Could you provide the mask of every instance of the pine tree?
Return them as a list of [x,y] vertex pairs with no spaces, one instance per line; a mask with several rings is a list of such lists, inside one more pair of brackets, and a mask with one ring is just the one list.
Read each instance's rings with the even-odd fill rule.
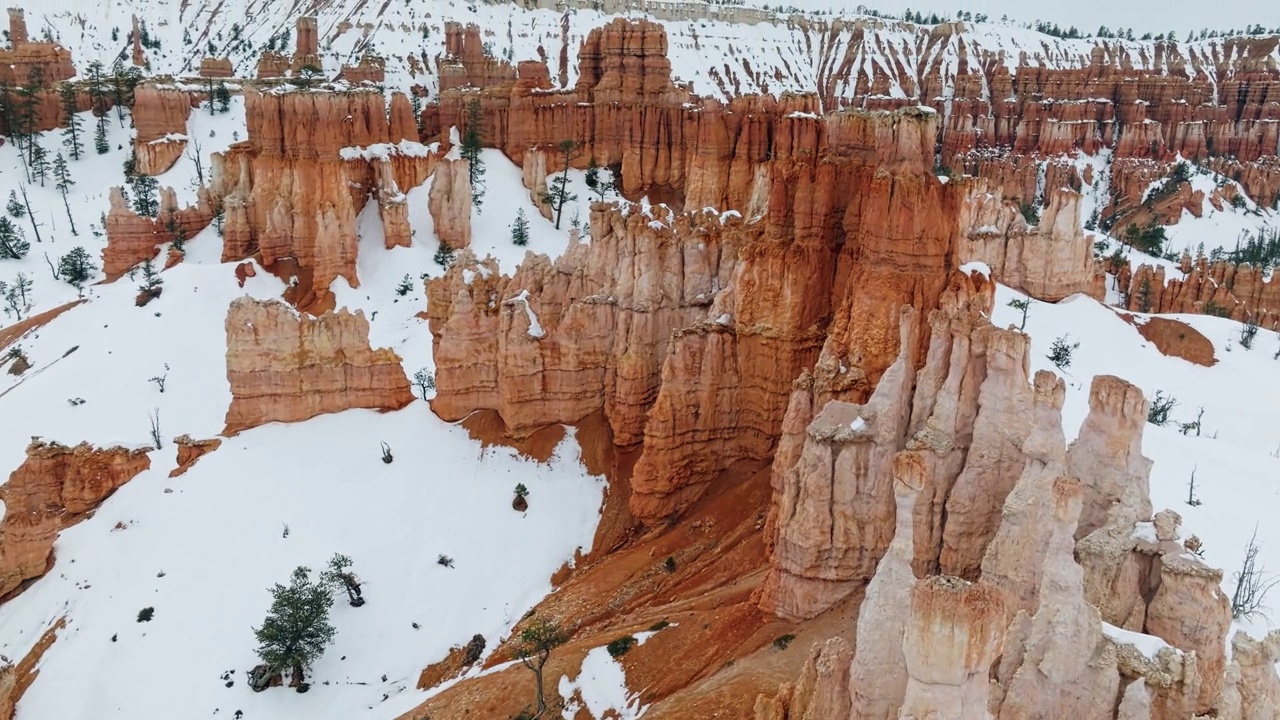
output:
[[99,154],[104,154],[108,153],[110,149],[106,134],[106,115],[98,117],[94,138],[95,151]]
[[598,196],[598,201],[603,202],[607,193],[615,190],[614,184],[611,180],[602,178],[600,174],[601,168],[596,162],[594,157],[592,157],[586,172],[585,183],[591,192]]
[[447,270],[455,259],[455,250],[442,242],[440,245],[433,258],[436,263]]
[[0,259],[21,259],[29,252],[30,244],[21,235],[16,227],[8,217],[0,216]]
[[143,279],[138,288],[140,293],[146,294],[152,297],[157,297],[161,294],[164,281],[159,274],[152,259],[149,258],[141,264],[141,271],[143,275]]
[[570,139],[564,139],[557,146],[563,157],[563,171],[552,180],[549,191],[544,192],[541,199],[543,203],[551,205],[555,211],[555,228],[559,230],[563,207],[568,202],[576,201],[578,196],[568,191],[568,172],[573,153],[577,150],[578,146],[576,142]]
[[468,101],[466,108],[465,130],[462,140],[460,151],[461,157],[469,162],[469,178],[473,204],[479,209],[484,193],[484,183],[483,178],[485,171],[484,164],[481,155],[483,139],[483,117],[480,101],[478,97]]
[[336,631],[327,618],[334,599],[329,587],[322,583],[312,583],[309,568],[299,567],[294,570],[288,586],[277,584],[271,589],[272,601],[269,613],[261,627],[253,629],[259,646],[256,652],[272,672],[293,671],[293,683],[301,683],[305,672],[323,653],[327,645],[331,643]]
[[63,112],[67,119],[67,126],[63,131],[63,145],[67,147],[72,160],[78,160],[84,150],[82,139],[83,130],[82,126],[83,122],[78,114],[78,101],[74,86],[69,83],[64,83],[60,92]]
[[518,246],[524,246],[528,244],[529,238],[529,222],[522,207],[517,212],[515,219],[511,226],[511,232],[512,242]]
[[93,263],[89,254],[82,246],[77,246],[66,255],[60,257],[58,265],[58,276],[81,292],[85,283],[90,279],[98,267]]
[[320,574],[321,582],[328,584],[331,588],[345,590],[350,605],[354,607],[360,607],[365,604],[359,579],[351,569],[353,563],[350,557],[336,553],[330,560],[327,569]]
[[134,194],[132,205],[134,210],[138,215],[148,217],[157,217],[159,213],[159,201],[157,197],[158,182],[154,177],[134,174],[130,181]]
[[73,236],[78,235],[74,223],[67,196],[68,189],[75,184],[70,175],[68,164],[60,151],[55,158],[52,171],[55,179],[55,187],[61,194]]
[[213,99],[216,104],[216,108],[217,112],[222,113],[228,112],[230,108],[231,94],[225,82],[220,81],[214,89]]
[[37,137],[33,136],[30,141],[30,171],[32,179],[39,181],[42,187],[45,185],[45,181],[49,173],[50,168],[47,151],[40,143]]
[[22,218],[26,213],[25,206],[18,200],[16,192],[11,190],[6,206],[6,210],[9,215],[14,218]]
[[107,112],[106,101],[106,91],[103,84],[104,68],[100,61],[95,60],[86,67],[86,75],[89,80],[88,92],[93,110],[99,117]]

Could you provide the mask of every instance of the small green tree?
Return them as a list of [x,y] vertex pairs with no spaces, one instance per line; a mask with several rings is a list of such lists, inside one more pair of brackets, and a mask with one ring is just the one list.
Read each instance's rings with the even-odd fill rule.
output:
[[29,161],[30,173],[33,180],[39,181],[40,185],[43,187],[50,171],[50,163],[47,150],[40,143],[37,136],[33,135],[29,142]]
[[543,685],[543,670],[553,650],[562,645],[568,640],[568,636],[556,622],[534,616],[520,633],[514,649],[515,654],[528,669],[535,675],[537,698],[537,712],[533,717],[541,717],[546,714],[547,708]]
[[30,251],[30,244],[21,235],[8,217],[0,216],[0,259],[21,259]]
[[593,155],[586,171],[585,180],[585,184],[591,192],[597,195],[598,201],[603,202],[607,193],[616,190],[613,180],[601,177],[601,168],[596,162]]
[[1074,350],[1078,348],[1080,344],[1078,341],[1074,343],[1069,342],[1069,335],[1064,335],[1054,340],[1052,344],[1050,352],[1047,356],[1060,370],[1068,368],[1071,364]]
[[288,586],[277,584],[270,590],[272,597],[270,610],[261,627],[253,629],[259,645],[257,653],[272,674],[291,670],[293,685],[302,684],[306,672],[332,641],[336,631],[329,621],[329,612],[333,602],[331,588],[322,582],[312,583],[309,568],[299,566],[293,572]]
[[1019,331],[1024,331],[1030,304],[1033,300],[1029,297],[1021,299],[1012,299],[1007,304],[1009,307],[1022,312],[1021,321],[1019,327]]
[[220,81],[214,89],[213,94],[212,104],[216,106],[216,112],[225,113],[230,110],[231,93],[225,82]]
[[529,222],[522,207],[517,212],[515,219],[511,226],[511,234],[512,242],[518,246],[527,246],[529,239]]
[[573,155],[579,147],[575,140],[565,139],[560,142],[557,147],[563,158],[563,170],[561,174],[553,178],[550,189],[542,194],[541,199],[543,203],[551,205],[555,212],[555,228],[559,230],[563,207],[568,202],[576,201],[578,196],[568,191],[568,172]]
[[108,140],[106,134],[106,125],[107,127],[106,114],[98,118],[94,136],[94,144],[96,153],[101,155],[108,153],[110,149]]
[[484,179],[485,167],[482,159],[484,119],[479,98],[474,96],[466,103],[466,113],[465,126],[460,149],[460,156],[468,161],[469,177],[473,204],[479,209],[484,195]]
[[157,196],[158,182],[154,177],[143,175],[134,174],[129,182],[134,192],[132,202],[134,211],[141,216],[154,218],[160,213],[159,200]]
[[322,582],[328,584],[331,588],[346,590],[350,606],[359,607],[365,604],[362,594],[360,581],[351,569],[353,562],[350,557],[336,553],[329,562],[326,570],[321,573],[320,577]]
[[64,206],[70,225],[72,235],[77,237],[78,233],[74,224],[74,219],[70,210],[67,192],[70,187],[75,184],[70,175],[69,167],[63,155],[60,151],[55,157],[52,170],[55,181],[55,188],[59,191],[64,202]]
[[61,279],[70,284],[82,294],[84,285],[93,275],[97,269],[88,252],[81,246],[77,246],[67,254],[60,257],[58,265],[58,275]]
[[26,215],[26,211],[25,206],[18,200],[16,192],[11,190],[6,206],[6,210],[9,215],[14,218],[20,218]]
[[453,248],[443,243],[441,243],[433,258],[437,264],[446,269],[451,266],[455,258],[455,252]]
[[[142,274],[142,280],[138,287],[139,294],[138,301],[139,306],[145,305],[152,300],[161,296],[163,289],[163,281],[155,267],[154,261],[149,257],[140,267]],[[129,275],[133,278],[133,270]]]
[[84,148],[82,140],[83,130],[83,122],[78,114],[78,100],[75,88],[71,83],[65,83],[61,86],[60,95],[63,113],[67,120],[67,125],[63,131],[63,142],[73,160],[78,160],[83,152]]
[[1145,313],[1151,312],[1152,305],[1151,302],[1152,292],[1151,283],[1149,275],[1144,275],[1135,296],[1139,311]]

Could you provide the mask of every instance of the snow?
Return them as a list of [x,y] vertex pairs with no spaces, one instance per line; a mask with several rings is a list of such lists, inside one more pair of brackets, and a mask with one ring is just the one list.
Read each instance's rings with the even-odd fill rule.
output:
[[1141,541],[1155,545],[1158,541],[1153,522],[1145,521],[1136,523],[1134,529],[1132,537]]
[[529,295],[528,290],[521,290],[519,294],[503,304],[517,304],[522,306],[529,322],[529,328],[527,332],[531,338],[539,339],[545,336],[544,331],[528,300]]
[[[1273,480],[1280,463],[1280,435],[1275,432],[1274,409],[1280,402],[1280,387],[1257,379],[1274,375],[1280,334],[1261,329],[1251,351],[1239,346],[1240,322],[1204,315],[1163,315],[1189,325],[1212,341],[1218,363],[1206,368],[1175,357],[1164,356],[1111,308],[1079,294],[1056,304],[1033,302],[1027,316],[1026,331],[1030,336],[1031,371],[1050,370],[1066,379],[1066,395],[1063,407],[1063,427],[1068,443],[1075,437],[1088,411],[1088,391],[1094,375],[1112,374],[1138,385],[1148,399],[1159,389],[1179,400],[1168,426],[1144,425],[1142,451],[1154,461],[1150,482],[1154,509],[1172,508],[1183,517],[1182,536],[1197,535],[1202,541],[1203,562],[1224,570],[1223,593],[1230,595],[1232,573],[1237,569],[1256,525],[1261,550],[1258,563],[1272,572],[1280,569],[1280,527],[1273,522],[1271,509],[1280,499],[1280,487]],[[1007,303],[1024,295],[998,285],[992,321],[998,328],[1021,322],[1021,313]],[[1068,333],[1080,343],[1068,367],[1059,371],[1047,357],[1054,339]],[[1258,618],[1237,625],[1260,638],[1275,621]],[[1194,421],[1200,408],[1204,408],[1201,434],[1182,435],[1176,423]],[[1186,504],[1191,471],[1196,471],[1196,506]],[[1131,313],[1141,322],[1144,315]]]
[[867,430],[867,423],[863,417],[860,416],[850,423],[850,429],[856,432]]
[[[571,681],[568,676],[562,676],[558,688],[561,697],[571,698],[576,690],[582,700],[582,706],[572,700],[566,703],[562,716],[566,720],[573,720],[581,710],[584,704],[592,720],[604,720],[609,717],[618,720],[634,720],[643,716],[646,709],[640,705],[639,693],[630,693],[627,687],[624,669],[620,663],[608,654],[607,645],[591,649],[584,658],[577,678]],[[634,635],[637,645],[641,645],[656,632],[642,632]]]
[[973,261],[960,266],[959,270],[966,275],[974,273],[979,273],[988,280],[991,280],[991,271],[989,267],[985,262],[977,261]]
[[340,149],[339,153],[342,160],[352,160],[363,159],[367,160],[382,159],[388,159],[395,155],[410,157],[426,157],[435,150],[428,146],[418,142],[405,139],[397,143],[380,143],[367,146],[353,146]]
[[717,317],[716,322],[718,324],[724,326],[730,325],[732,322],[732,315],[728,313],[724,313]]
[[[18,708],[21,716],[129,720],[169,717],[227,717],[241,709],[247,718],[395,718],[430,695],[415,688],[419,671],[478,632],[493,646],[551,589],[550,575],[591,545],[606,483],[584,471],[572,429],[546,464],[502,448],[482,449],[463,428],[443,422],[420,400],[397,412],[347,411],[293,424],[269,424],[232,437],[177,479],[167,475],[177,464],[171,438],[184,433],[200,439],[220,436],[231,397],[225,366],[225,316],[236,297],[278,298],[286,285],[261,268],[240,288],[231,263],[221,263],[222,241],[210,226],[187,241],[185,261],[162,273],[164,294],[143,308],[135,307],[136,283],[127,279],[85,287],[85,301],[17,341],[35,367],[20,377],[0,373],[0,412],[22,420],[20,431],[0,433],[0,466],[7,472],[21,463],[31,435],[70,444],[149,446],[149,414],[158,411],[165,446],[150,453],[152,466],[109,497],[94,514],[58,536],[54,569],[5,605],[0,617],[0,654],[19,659],[57,618],[67,621]],[[439,244],[426,206],[430,180],[406,192],[414,244],[386,251],[376,203],[368,203],[357,218],[359,289],[340,279],[331,286],[340,307],[365,312],[372,346],[394,349],[408,374],[433,367],[430,334],[419,314],[427,302],[419,276],[443,272],[431,259]],[[271,599],[266,590],[300,564],[319,570],[335,551],[352,556],[370,605],[357,609],[339,602],[331,614],[338,636],[309,674],[310,693],[250,692],[243,674],[257,662],[252,628],[261,623]],[[106,240],[90,232],[107,208],[107,188],[122,182],[121,168],[133,132],[108,115],[109,154],[69,162],[76,183],[67,200],[80,235],[71,236],[61,198],[51,185],[28,187],[43,239],[24,260],[0,262],[0,279],[9,281],[20,271],[35,280],[33,300],[23,314],[44,312],[76,299],[76,289],[49,278],[46,264],[80,244],[97,260]],[[243,103],[234,97],[230,113],[211,115],[202,106],[187,121],[188,151],[159,181],[175,187],[181,203],[195,200],[197,156],[208,178],[210,155],[245,137]],[[557,255],[568,244],[568,234],[531,215],[532,246]],[[489,171],[495,198],[529,198],[508,189],[520,171],[504,158]],[[5,198],[22,172],[12,144],[0,145],[0,190]],[[530,488],[530,511],[510,511],[511,489],[519,482]],[[381,441],[391,445],[396,461],[385,466],[378,455]],[[394,288],[407,273],[413,290],[401,298]],[[164,393],[147,379],[165,372],[169,368]],[[144,606],[156,609],[150,623],[135,621]],[[453,569],[436,564],[440,553],[454,558]],[[58,137],[47,132],[42,142],[52,150]]]
[[1162,639],[1154,636],[1135,632],[1114,626],[1104,621],[1102,625],[1103,634],[1118,643],[1132,645],[1144,656],[1153,660],[1157,659],[1159,652],[1167,648],[1179,652]]

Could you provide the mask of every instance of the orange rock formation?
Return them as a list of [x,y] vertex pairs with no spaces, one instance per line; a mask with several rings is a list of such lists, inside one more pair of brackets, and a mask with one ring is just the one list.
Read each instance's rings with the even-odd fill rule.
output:
[[370,349],[367,323],[361,311],[353,314],[345,310],[314,317],[301,315],[281,302],[260,302],[244,296],[231,303],[226,320],[227,344],[227,374],[233,398],[227,413],[225,435],[272,422],[296,422],[322,414],[354,408],[400,409],[414,400],[399,357],[389,349]]
[[53,42],[34,42],[29,40],[23,8],[8,8],[9,30],[9,49],[0,49],[0,85],[18,86],[27,84],[33,77],[39,77],[43,83],[52,83],[76,76],[70,51]]
[[73,448],[56,443],[33,439],[27,450],[27,458],[10,476],[3,490],[5,512],[0,527],[0,595],[8,595],[20,588],[25,581],[42,576],[51,567],[54,542],[59,532],[79,521],[117,489],[150,466],[149,448],[132,450],[121,447],[98,449],[84,443]]
[[114,187],[110,195],[110,208],[106,222],[107,245],[103,250],[103,271],[110,277],[119,276],[139,263],[155,256],[159,245],[173,241],[178,237],[191,238],[213,220],[215,212],[207,190],[200,188],[198,205],[179,208],[173,188],[160,188],[159,212],[156,218],[140,216],[127,205],[120,188]]

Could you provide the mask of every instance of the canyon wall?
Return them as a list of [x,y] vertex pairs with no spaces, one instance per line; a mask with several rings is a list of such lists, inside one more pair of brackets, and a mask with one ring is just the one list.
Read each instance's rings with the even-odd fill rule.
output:
[[395,92],[388,106],[379,90],[340,91],[249,93],[245,95],[248,139],[213,157],[212,195],[220,199],[225,216],[223,231],[223,261],[233,261],[255,256],[269,269],[284,259],[296,264],[298,288],[292,299],[298,307],[322,310],[333,306],[329,283],[341,276],[354,287],[359,285],[355,261],[359,243],[354,220],[370,197],[377,201],[387,229],[387,245],[410,244],[405,191],[424,182],[436,165],[437,152],[417,142],[417,130],[408,98]]
[[33,438],[23,463],[11,473],[2,491],[5,510],[0,526],[0,596],[8,596],[29,580],[43,576],[52,564],[54,543],[59,532],[81,520],[116,490],[138,474],[150,467],[149,448],[129,449],[118,447],[99,449],[83,443],[74,448]]
[[179,238],[189,239],[212,222],[216,213],[207,189],[200,187],[197,205],[179,208],[173,188],[164,187],[159,190],[159,211],[156,217],[140,216],[127,204],[120,187],[112,187],[109,198],[110,208],[106,218],[107,243],[102,252],[103,272],[109,277],[118,277],[136,265],[156,256],[160,244],[173,242]]
[[1194,261],[1184,256],[1182,277],[1171,277],[1164,266],[1141,265],[1131,273],[1122,271],[1119,282],[1126,290],[1124,297],[1126,307],[1133,311],[1156,313],[1196,313],[1228,317],[1242,322],[1251,320],[1268,329],[1280,328],[1280,316],[1275,308],[1280,308],[1280,285],[1261,268],[1246,264],[1236,264],[1225,261],[1211,262],[1201,256]]
[[414,400],[399,357],[389,349],[372,349],[369,345],[369,328],[362,312],[350,313],[344,309],[315,317],[297,312],[277,301],[260,302],[244,296],[232,302],[226,320],[227,346],[227,374],[233,398],[227,412],[225,434],[230,434],[271,422],[297,422],[322,414],[354,408],[400,409]]

